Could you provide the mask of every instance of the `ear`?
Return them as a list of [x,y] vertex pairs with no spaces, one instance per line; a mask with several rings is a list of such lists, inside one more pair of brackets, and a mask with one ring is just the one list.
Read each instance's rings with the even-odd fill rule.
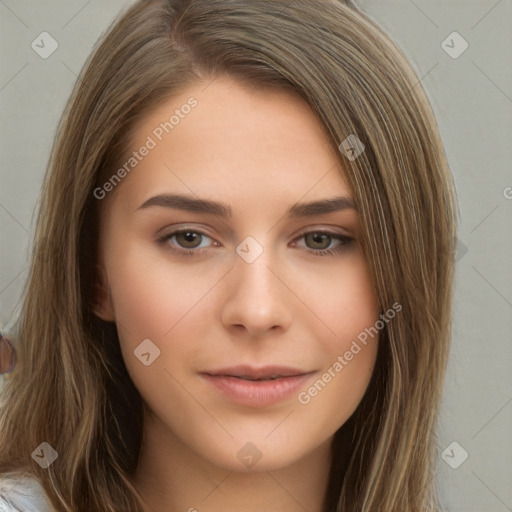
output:
[[110,287],[109,289],[105,268],[101,265],[96,265],[96,280],[95,285],[94,300],[92,309],[95,315],[107,322],[111,322],[115,321],[114,310],[110,295]]

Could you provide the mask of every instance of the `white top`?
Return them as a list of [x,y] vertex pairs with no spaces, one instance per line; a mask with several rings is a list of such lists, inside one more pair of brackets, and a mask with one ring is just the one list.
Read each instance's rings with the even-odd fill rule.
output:
[[54,512],[40,483],[35,477],[24,474],[0,475],[0,512]]

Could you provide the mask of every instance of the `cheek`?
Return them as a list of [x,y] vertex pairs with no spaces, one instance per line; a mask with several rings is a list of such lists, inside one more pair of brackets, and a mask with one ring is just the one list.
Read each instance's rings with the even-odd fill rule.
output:
[[[331,344],[329,355],[325,360],[325,364],[315,380],[297,396],[297,400],[303,410],[304,417],[310,420],[305,423],[309,435],[313,436],[323,432],[329,432],[333,433],[345,423],[354,412],[361,401],[368,387],[375,365],[378,349],[379,335],[370,336],[363,342],[363,337],[358,335],[366,333],[364,326],[361,331],[354,336],[347,337]],[[374,322],[366,325],[372,326]]]
[[153,248],[146,249],[136,245],[132,247],[126,246],[121,251],[122,256],[111,260],[117,263],[111,267],[111,293],[116,319],[120,326],[130,333],[130,339],[141,339],[149,338],[162,339],[180,322],[187,321],[187,317],[199,303],[204,295],[215,283],[215,277],[204,272],[195,272],[193,278],[178,265],[172,265],[162,254],[155,258],[156,252]]
[[317,288],[311,300],[320,306],[318,312],[331,332],[322,337],[323,359],[322,371],[317,378],[298,398],[298,402],[307,410],[306,415],[321,422],[326,430],[335,429],[342,425],[356,409],[366,391],[372,375],[377,355],[379,339],[379,330],[374,328],[379,318],[379,306],[367,264],[361,259],[354,259],[351,266],[336,279],[324,280],[324,289],[322,294]]
[[[195,272],[193,278],[176,265],[171,265],[164,257],[155,258],[155,252],[125,243],[116,255],[113,251],[112,264],[109,271],[112,299],[122,354],[129,374],[142,396],[148,403],[157,402],[168,403],[171,396],[179,395],[179,384],[186,372],[183,361],[194,361],[204,348],[201,344],[208,331],[205,308],[209,302],[207,295],[219,278],[212,272]],[[149,339],[153,345],[149,345],[151,365],[145,366],[135,354],[142,342]],[[153,361],[153,353],[159,354]]]
[[343,351],[347,349],[346,344],[350,345],[350,340],[354,339],[366,328],[374,324],[378,318],[379,308],[378,302],[368,267],[365,261],[357,252],[342,261],[339,267],[331,268],[329,272],[319,276],[312,275],[307,279],[312,284],[307,291],[308,306],[323,322],[325,329],[322,330],[329,346],[329,351]]

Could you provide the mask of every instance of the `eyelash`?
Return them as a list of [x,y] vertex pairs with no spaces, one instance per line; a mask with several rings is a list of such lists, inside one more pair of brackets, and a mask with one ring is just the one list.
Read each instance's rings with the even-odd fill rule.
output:
[[[294,241],[298,240],[309,234],[325,235],[340,241],[341,245],[334,249],[324,249],[318,250],[308,249],[306,250],[316,256],[335,256],[347,250],[353,243],[354,239],[348,236],[326,230],[313,230],[309,231],[303,232],[296,237]],[[212,238],[201,231],[185,228],[163,235],[157,238],[157,242],[162,245],[167,245],[172,252],[185,256],[200,256],[206,248],[198,249],[177,249],[166,243],[176,235],[187,233],[191,233],[198,234],[205,237]]]

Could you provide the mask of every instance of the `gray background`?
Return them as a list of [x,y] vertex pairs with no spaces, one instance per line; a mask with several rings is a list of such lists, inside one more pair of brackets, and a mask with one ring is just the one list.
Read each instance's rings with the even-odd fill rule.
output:
[[[499,512],[512,511],[512,335],[512,72],[512,0],[453,1],[403,0],[358,0],[358,5],[388,32],[410,59],[434,107],[456,184],[460,211],[459,241],[454,318],[454,336],[441,417],[438,444],[438,477],[443,503],[449,512]],[[122,9],[133,2],[125,0],[48,0],[42,3],[31,0],[0,0],[1,59],[0,84],[1,132],[0,211],[0,328],[8,330],[26,277],[34,210],[59,117],[81,67],[97,39]],[[58,49],[47,59],[42,59],[30,45],[43,32],[48,32],[58,43]],[[455,30],[469,43],[467,50],[454,59],[443,49],[449,44],[453,53],[461,48],[460,41],[452,37],[442,43]]]

